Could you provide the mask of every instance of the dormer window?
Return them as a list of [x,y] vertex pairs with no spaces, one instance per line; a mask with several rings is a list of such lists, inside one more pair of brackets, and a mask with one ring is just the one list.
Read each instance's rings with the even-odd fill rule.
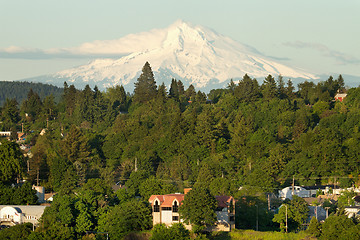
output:
[[158,201],[156,200],[153,207],[153,212],[160,212],[160,207]]
[[174,212],[178,212],[178,205],[177,201],[174,201],[172,208],[173,213]]

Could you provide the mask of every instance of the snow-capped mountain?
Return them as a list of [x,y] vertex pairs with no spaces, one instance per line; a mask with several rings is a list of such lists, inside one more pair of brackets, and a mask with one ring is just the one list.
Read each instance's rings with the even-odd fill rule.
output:
[[164,82],[167,86],[173,77],[182,81],[186,85],[192,84],[197,88],[211,87],[212,84],[226,86],[230,79],[238,79],[247,74],[260,80],[269,74],[276,76],[280,74],[285,77],[293,78],[316,79],[316,76],[299,69],[292,68],[279,63],[263,55],[250,46],[244,45],[205,27],[193,25],[180,20],[165,29],[156,29],[144,33],[132,34],[116,40],[88,43],[79,47],[79,51],[98,51],[98,53],[123,55],[119,58],[96,59],[88,64],[59,72],[51,76],[47,76],[53,83],[67,81],[76,85],[83,83],[95,84],[102,88],[121,84],[132,89],[136,80],[140,74],[144,64],[147,60],[151,66],[158,84]]

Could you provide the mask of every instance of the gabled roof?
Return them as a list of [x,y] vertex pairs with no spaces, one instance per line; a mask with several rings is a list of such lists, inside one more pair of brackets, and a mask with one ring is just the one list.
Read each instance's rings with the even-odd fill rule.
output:
[[[185,194],[168,194],[166,195],[150,195],[152,196],[148,199],[152,206],[157,198],[160,202],[159,206],[160,205],[163,207],[172,207],[174,199],[175,200],[176,199],[179,203],[180,206],[181,204],[184,199]],[[221,208],[227,207],[230,205],[230,201],[233,201],[234,203],[234,198],[230,196],[215,196],[216,199],[218,204],[218,207],[223,207]]]
[[176,199],[178,202],[180,206],[181,204],[184,199],[184,194],[168,194],[166,195],[151,195],[150,199],[149,197],[149,202],[150,202],[152,206],[156,198],[157,199],[160,201],[160,205],[163,207],[172,207],[173,203],[173,201]]
[[230,196],[215,196],[216,199],[218,203],[218,207],[223,207],[221,208],[229,207],[230,205],[230,203],[232,200],[234,205],[234,198]]

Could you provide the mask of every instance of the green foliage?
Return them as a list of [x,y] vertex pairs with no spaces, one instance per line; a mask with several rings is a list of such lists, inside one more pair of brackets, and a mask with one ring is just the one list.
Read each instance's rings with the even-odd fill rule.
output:
[[293,199],[288,203],[284,203],[280,208],[278,213],[274,215],[273,221],[279,223],[280,225],[280,229],[283,231],[287,230],[286,229],[286,219],[287,217],[288,231],[290,231],[297,230],[301,228],[302,224],[305,223],[306,220],[308,216],[308,212],[309,212],[308,206],[304,199],[301,198],[296,195],[292,195]]
[[17,180],[20,180],[23,175],[24,175],[25,169],[25,162],[22,154],[18,145],[14,142],[6,141],[7,140],[0,142],[0,181],[6,183],[13,183]]
[[332,240],[333,239],[359,239],[360,235],[360,230],[359,226],[354,224],[354,223],[351,219],[344,215],[339,216],[333,215],[328,217],[322,225],[322,233],[320,237],[320,239]]
[[272,212],[268,211],[267,207],[267,203],[265,199],[261,199],[260,197],[250,196],[242,196],[237,202],[235,211],[236,215],[235,219],[236,223],[236,228],[241,229],[252,229],[256,230],[256,226],[258,226],[258,230],[262,231],[267,230],[274,229],[272,221],[273,216]]
[[191,224],[197,226],[201,226],[212,225],[216,220],[216,216],[215,211],[217,204],[215,197],[210,194],[209,190],[201,186],[197,186],[195,185],[193,189],[185,195],[183,202],[179,209],[180,216],[186,223]]
[[139,231],[146,230],[150,229],[152,225],[152,221],[151,210],[148,204],[134,199],[119,205],[117,205],[111,209],[109,213],[106,218],[106,222],[103,223],[104,225],[98,227],[103,231],[109,231],[109,236],[113,239],[120,239],[128,233],[134,231]]
[[56,100],[58,101],[59,100],[62,93],[62,89],[49,84],[35,83],[30,82],[8,81],[0,81],[0,106],[3,106],[7,98],[10,99],[16,99],[17,103],[22,103],[27,97],[27,95],[30,90],[31,89],[41,97],[42,99],[49,95],[53,94]]
[[137,102],[143,103],[149,101],[154,98],[157,94],[157,89],[155,79],[149,63],[147,61],[143,67],[142,72],[142,73],[135,84],[134,95],[134,101]]
[[342,191],[340,196],[339,196],[337,204],[338,204],[338,207],[342,207],[342,208],[346,206],[353,206],[355,203],[354,197],[358,194],[353,191]]
[[30,223],[24,223],[26,224],[22,224],[16,225],[12,227],[0,230],[0,239],[18,240],[19,239],[27,239],[30,234],[32,231],[32,224]]
[[176,223],[167,228],[165,224],[158,224],[154,226],[151,232],[151,235],[150,240],[185,240],[190,238],[190,234],[188,230],[186,229],[182,223]]
[[[260,87],[257,81],[246,75],[236,85],[232,80],[227,89],[212,89],[208,95],[197,90],[192,84],[185,90],[181,81],[173,80],[168,93],[164,84],[157,87],[150,65],[146,63],[139,78],[133,95],[126,93],[122,86],[116,86],[101,92],[96,86],[93,90],[87,85],[82,91],[65,83],[61,101],[49,95],[45,98],[33,88],[25,99],[20,113],[16,100],[7,100],[1,111],[1,130],[11,130],[13,139],[23,124],[27,137],[25,144],[30,144],[33,158],[29,159],[30,171],[25,175],[25,162],[16,144],[16,157],[12,157],[7,146],[4,152],[6,161],[0,161],[0,179],[4,184],[1,202],[11,202],[9,195],[19,188],[10,189],[7,185],[25,177],[30,184],[34,182],[39,171],[40,183],[50,189],[71,197],[67,205],[65,199],[52,213],[56,220],[46,217],[52,224],[37,233],[39,238],[46,236],[69,238],[81,238],[85,229],[99,230],[98,226],[104,226],[113,205],[117,202],[124,204],[139,196],[146,200],[152,193],[164,194],[174,192],[193,185],[206,186],[212,195],[236,195],[240,199],[249,195],[241,195],[238,187],[243,186],[254,192],[268,191],[272,192],[285,185],[295,176],[296,184],[334,183],[334,176],[339,176],[335,184],[345,186],[356,184],[360,169],[358,160],[360,139],[359,88],[350,89],[344,102],[332,102],[334,94],[345,91],[342,77],[335,79],[331,77],[318,83],[302,82],[296,91],[290,79],[285,85],[281,75],[276,81],[270,74]],[[256,209],[248,198],[240,212],[249,219],[248,223],[241,216],[239,226],[253,227]],[[261,230],[271,228],[270,215],[266,210],[265,202],[257,200]],[[103,189],[98,185],[107,186],[116,182],[124,183],[127,190],[120,190],[114,195],[107,187]],[[45,126],[47,130],[44,136],[38,135]],[[298,226],[297,217],[292,226],[295,230]],[[348,199],[340,200],[340,204],[349,204]],[[31,113],[30,118],[25,116],[24,112]],[[87,187],[83,192],[79,186]]]
[[317,217],[312,217],[312,218],[307,229],[307,232],[311,234],[311,235],[315,237],[319,237],[321,234],[321,225],[316,218]]

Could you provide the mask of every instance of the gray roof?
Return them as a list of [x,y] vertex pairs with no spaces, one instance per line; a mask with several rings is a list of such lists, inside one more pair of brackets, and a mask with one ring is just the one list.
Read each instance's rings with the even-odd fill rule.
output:
[[16,209],[19,213],[23,213],[26,215],[41,217],[44,211],[47,206],[33,205],[0,205],[0,209],[4,208],[5,207],[12,207]]

